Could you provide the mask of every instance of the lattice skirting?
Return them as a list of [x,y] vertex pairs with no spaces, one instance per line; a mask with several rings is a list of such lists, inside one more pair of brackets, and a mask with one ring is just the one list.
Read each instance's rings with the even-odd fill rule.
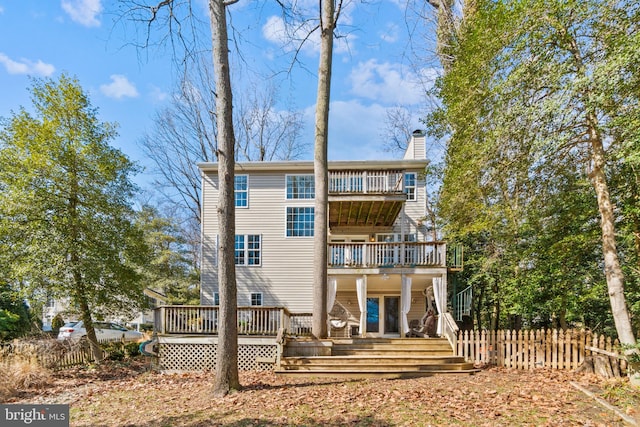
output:
[[[161,370],[174,371],[192,371],[215,370],[217,354],[217,344],[199,343],[160,343],[159,350],[159,367]],[[277,354],[278,347],[274,345],[239,344],[238,351],[238,370],[274,370],[274,364],[266,361],[268,360],[275,361]]]

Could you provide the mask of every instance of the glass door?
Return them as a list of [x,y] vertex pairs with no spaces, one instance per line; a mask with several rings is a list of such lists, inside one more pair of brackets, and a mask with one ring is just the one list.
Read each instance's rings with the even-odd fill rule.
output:
[[396,296],[384,296],[384,334],[392,334],[399,333],[399,315],[400,309],[399,305],[400,301],[400,297]]
[[375,334],[379,333],[380,329],[380,299],[376,297],[367,297],[367,333],[371,333]]
[[382,297],[367,297],[367,334],[380,335],[392,335],[399,334],[400,296],[386,296]]

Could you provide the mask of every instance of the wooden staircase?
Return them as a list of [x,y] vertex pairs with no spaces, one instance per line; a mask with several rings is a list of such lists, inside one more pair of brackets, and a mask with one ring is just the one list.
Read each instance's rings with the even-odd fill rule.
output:
[[325,355],[294,355],[296,345],[291,343],[275,372],[279,375],[318,377],[368,378],[407,378],[443,374],[471,374],[477,372],[472,363],[465,362],[463,357],[455,356],[449,343],[445,338],[367,338],[363,339],[348,339],[334,340],[320,352]]

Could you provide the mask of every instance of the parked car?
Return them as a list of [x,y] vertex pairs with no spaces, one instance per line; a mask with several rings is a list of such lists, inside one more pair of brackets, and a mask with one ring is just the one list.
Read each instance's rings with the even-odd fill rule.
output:
[[[137,331],[128,329],[118,324],[109,322],[94,322],[94,326],[97,338],[99,341],[108,340],[117,340],[136,341],[143,338],[143,334]],[[61,327],[57,339],[60,340],[77,340],[86,337],[87,333],[82,321],[70,322]]]

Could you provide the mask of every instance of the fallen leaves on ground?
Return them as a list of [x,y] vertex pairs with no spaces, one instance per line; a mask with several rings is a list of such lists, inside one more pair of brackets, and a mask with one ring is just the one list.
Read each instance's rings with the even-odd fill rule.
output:
[[[574,426],[623,426],[622,420],[570,385],[570,381],[575,381],[611,400],[618,398],[610,390],[620,390],[624,383],[612,388],[597,377],[550,370],[520,371],[495,368],[484,370],[474,375],[439,375],[421,378],[392,380],[379,379],[351,380],[278,377],[273,372],[241,372],[242,391],[229,394],[223,398],[212,397],[214,372],[167,374],[149,371],[143,363],[113,364],[92,368],[75,368],[56,373],[52,387],[24,391],[14,403],[65,403],[71,405],[71,425],[76,426],[299,426],[351,425],[358,426],[426,426],[451,425],[495,426],[499,425]],[[640,403],[640,392],[624,391],[618,402],[622,411],[635,416]]]

